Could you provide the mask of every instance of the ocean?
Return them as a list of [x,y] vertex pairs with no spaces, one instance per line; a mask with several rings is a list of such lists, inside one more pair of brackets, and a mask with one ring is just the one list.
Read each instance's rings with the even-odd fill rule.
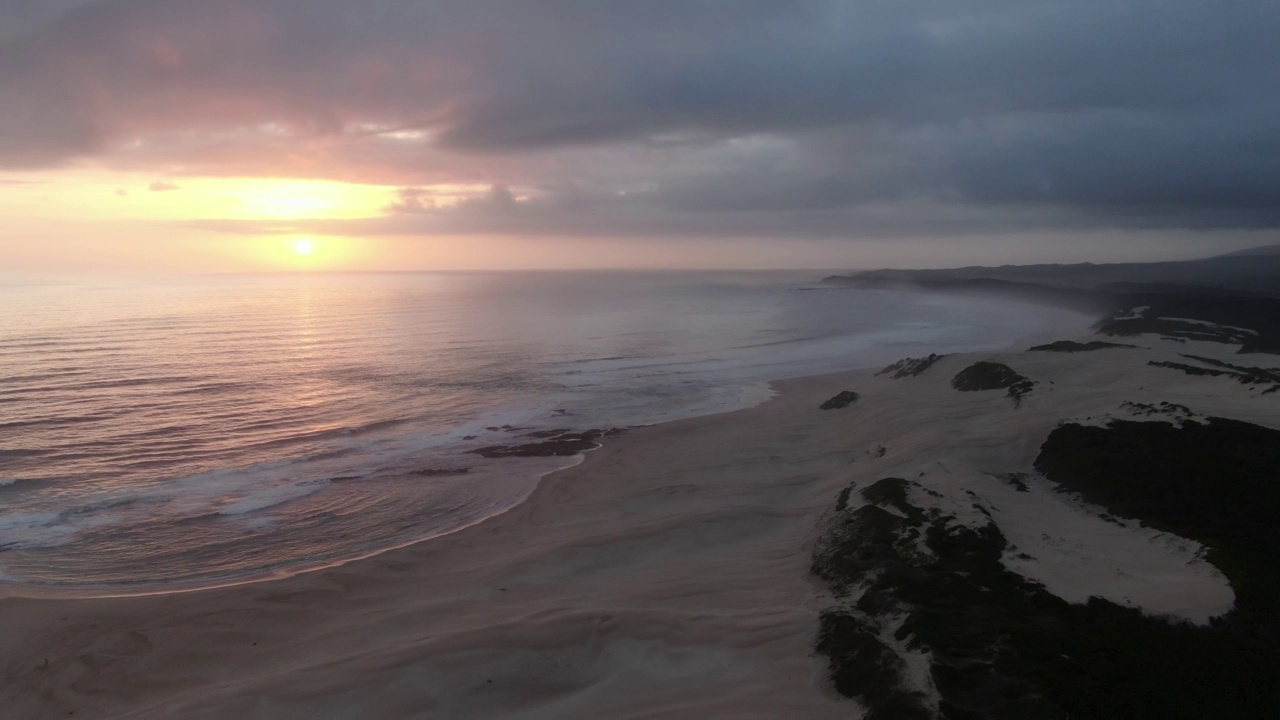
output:
[[492,273],[244,275],[148,279],[11,279],[0,282],[0,594],[114,595],[188,589],[280,576],[362,557],[466,527],[522,501],[545,473],[578,461],[575,457],[484,459],[468,450],[529,441],[521,436],[542,430],[627,427],[747,407],[768,398],[768,380],[882,365],[905,356],[1004,348],[1014,339],[1077,315],[1006,301],[822,286],[819,273],[498,272]]

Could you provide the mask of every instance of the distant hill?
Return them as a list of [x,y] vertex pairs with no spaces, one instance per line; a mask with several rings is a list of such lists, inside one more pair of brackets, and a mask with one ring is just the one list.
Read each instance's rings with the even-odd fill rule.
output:
[[1052,288],[1097,291],[1134,292],[1180,292],[1193,291],[1206,293],[1280,297],[1280,245],[1271,245],[1198,260],[1148,263],[1007,265],[994,267],[977,266],[940,270],[874,270],[826,278],[827,283],[886,286],[895,284],[912,285],[951,285],[975,281],[998,281],[1039,285]]
[[[941,270],[878,270],[826,277],[824,283],[863,288],[897,288],[999,296],[1068,307],[1105,316],[1126,309],[1145,306],[1144,322],[1151,327],[1136,331],[1176,333],[1157,329],[1163,318],[1186,318],[1254,331],[1242,343],[1241,352],[1280,353],[1280,245],[1271,245],[1198,260],[1148,263],[1007,265],[995,267],[969,267]],[[1113,317],[1100,322],[1099,329],[1107,333],[1117,321]]]
[[1280,256],[1280,244],[1275,244],[1241,250],[1219,256],[1217,257],[1245,257],[1268,256]]

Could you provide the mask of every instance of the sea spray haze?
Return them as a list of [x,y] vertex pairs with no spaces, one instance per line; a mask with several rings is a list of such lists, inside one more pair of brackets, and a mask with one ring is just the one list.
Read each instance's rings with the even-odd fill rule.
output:
[[818,287],[806,273],[582,273],[348,274],[221,276],[150,282],[68,280],[10,281],[0,288],[0,566],[8,591],[98,593],[139,592],[265,577],[338,562],[437,535],[482,519],[524,499],[542,474],[573,460],[564,458],[486,460],[465,451],[511,441],[530,431],[635,425],[740,407],[763,400],[770,379],[887,362],[907,354],[999,347],[1046,322],[1074,321],[1059,311],[984,301]]

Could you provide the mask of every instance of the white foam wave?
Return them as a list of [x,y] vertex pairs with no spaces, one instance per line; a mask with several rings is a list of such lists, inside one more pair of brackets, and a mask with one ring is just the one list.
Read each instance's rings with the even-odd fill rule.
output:
[[73,543],[82,532],[109,524],[104,518],[56,512],[11,512],[0,514],[0,549],[19,550],[60,547]]
[[329,485],[328,480],[308,480],[272,486],[248,493],[225,504],[218,510],[218,514],[230,516],[253,513],[283,504],[323,490]]

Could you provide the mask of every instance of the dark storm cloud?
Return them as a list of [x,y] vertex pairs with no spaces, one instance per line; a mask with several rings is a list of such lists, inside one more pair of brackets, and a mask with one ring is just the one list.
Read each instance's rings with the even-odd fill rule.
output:
[[[524,1],[104,0],[59,14],[74,2],[43,5],[0,1],[0,19],[24,7],[25,28],[0,46],[0,165],[40,168],[90,156],[113,166],[173,172],[341,177],[405,186],[381,230],[731,234],[745,231],[827,235],[904,232],[920,225],[938,233],[1062,226],[1280,226],[1280,146],[1273,129],[1280,118],[1280,7],[1270,0],[900,2]],[[496,188],[461,204],[438,204],[422,185],[462,183]]]

